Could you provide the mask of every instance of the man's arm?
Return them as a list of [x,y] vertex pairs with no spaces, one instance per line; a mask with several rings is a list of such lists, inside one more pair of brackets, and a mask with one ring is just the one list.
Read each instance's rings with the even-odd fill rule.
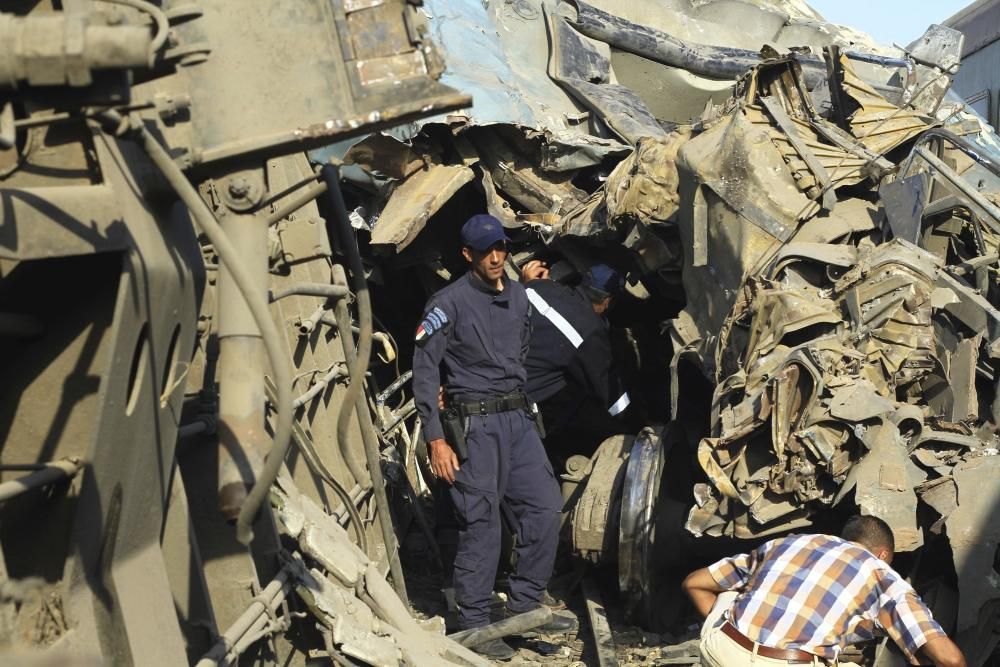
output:
[[441,378],[440,367],[447,344],[448,334],[451,328],[453,314],[449,314],[445,308],[432,302],[416,331],[413,361],[412,387],[416,409],[421,419],[423,434],[428,446],[431,469],[436,476],[450,483],[455,481],[454,474],[459,468],[457,455],[445,440],[440,420],[439,399],[441,388]]
[[937,667],[967,667],[964,656],[959,648],[951,639],[946,636],[938,636],[929,640],[922,648],[920,653],[927,657]]
[[692,572],[683,580],[682,587],[701,617],[707,617],[716,602],[718,595],[726,590],[715,579],[707,567]]
[[933,617],[932,613],[916,592],[888,566],[879,572],[879,586],[882,590],[877,601],[878,608],[875,621],[904,652],[913,664],[922,664],[918,657],[926,657],[939,667],[965,667],[966,663],[961,651],[947,635]]
[[545,263],[539,260],[531,260],[524,265],[521,270],[520,282],[525,283],[535,280],[544,279],[548,279],[550,274],[548,268]]
[[722,559],[706,568],[699,569],[689,574],[681,585],[700,614],[707,617],[721,592],[739,590],[745,587],[753,571],[773,542],[770,542],[749,553],[745,553]]

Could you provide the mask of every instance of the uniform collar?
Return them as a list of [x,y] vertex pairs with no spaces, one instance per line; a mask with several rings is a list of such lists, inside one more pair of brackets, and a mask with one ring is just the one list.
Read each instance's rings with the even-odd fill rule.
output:
[[487,284],[477,276],[470,270],[466,273],[469,284],[474,288],[493,297],[501,298],[509,292],[510,284],[509,279],[505,274],[501,277],[504,287],[502,291],[494,288]]

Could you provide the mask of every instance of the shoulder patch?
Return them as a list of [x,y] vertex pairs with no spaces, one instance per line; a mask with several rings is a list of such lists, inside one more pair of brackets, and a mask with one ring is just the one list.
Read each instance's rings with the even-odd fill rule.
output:
[[444,311],[440,308],[436,306],[427,313],[416,330],[415,337],[415,342],[420,343],[425,341],[436,332],[442,330],[449,321]]

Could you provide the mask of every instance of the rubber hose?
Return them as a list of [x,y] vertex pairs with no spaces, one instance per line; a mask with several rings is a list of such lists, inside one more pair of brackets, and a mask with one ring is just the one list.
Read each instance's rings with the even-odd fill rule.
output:
[[345,448],[348,441],[351,412],[356,409],[356,404],[364,385],[364,378],[370,362],[373,334],[373,319],[371,301],[356,238],[346,214],[346,209],[339,183],[339,171],[335,165],[324,165],[321,172],[327,187],[339,243],[346,257],[357,305],[359,324],[359,333],[356,358],[353,364],[349,362],[349,375],[351,381],[341,404],[336,426],[337,440],[346,461],[359,484],[364,484],[364,476],[359,477]]

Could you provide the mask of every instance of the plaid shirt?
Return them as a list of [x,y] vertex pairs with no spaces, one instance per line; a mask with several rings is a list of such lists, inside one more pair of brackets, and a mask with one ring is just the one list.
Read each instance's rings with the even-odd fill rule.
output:
[[846,646],[887,634],[901,647],[911,661],[915,661],[915,654],[929,640],[945,634],[913,589],[884,562],[862,547],[829,535],[799,535],[769,541],[750,553],[724,559],[710,566],[709,571],[720,587],[740,592],[727,617],[741,633],[763,645],[775,648],[799,649],[833,661]]

